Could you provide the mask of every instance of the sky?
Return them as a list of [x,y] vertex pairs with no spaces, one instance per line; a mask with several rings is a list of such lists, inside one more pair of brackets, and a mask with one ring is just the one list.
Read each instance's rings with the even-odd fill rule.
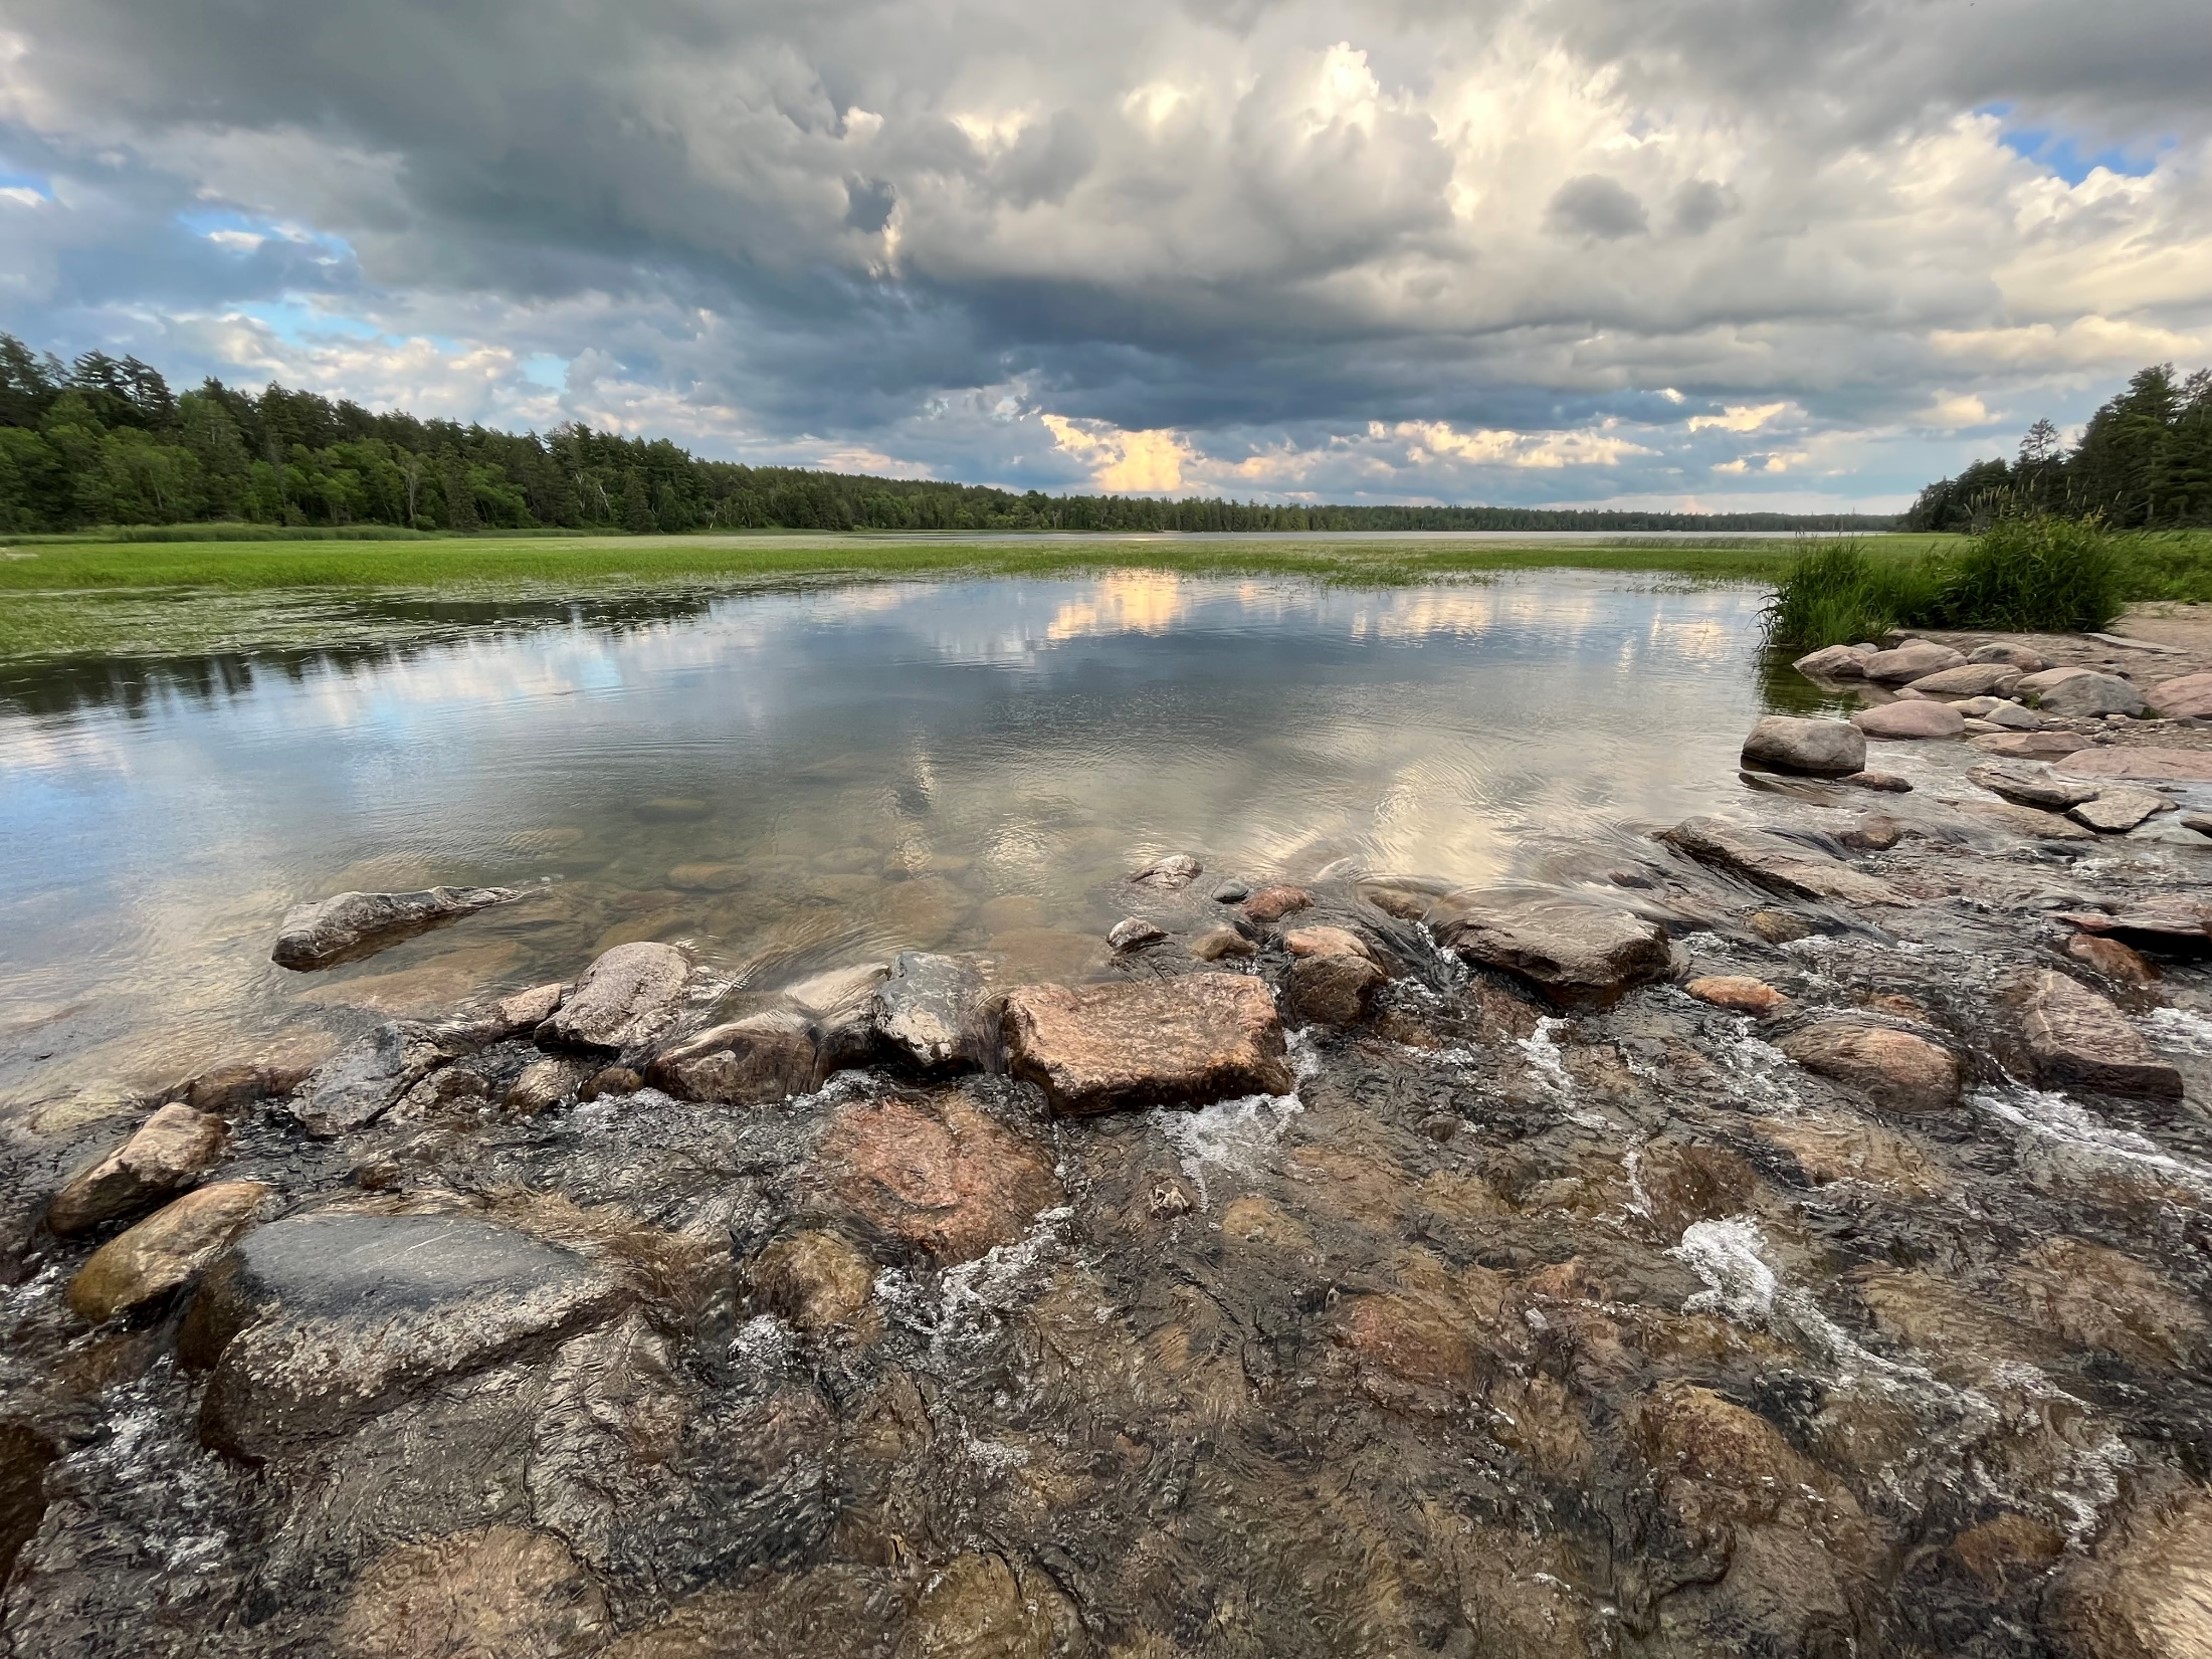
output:
[[0,327],[46,349],[133,352],[182,380],[280,381],[380,406],[541,431],[562,421],[677,440],[709,456],[1039,488],[1316,500],[1887,511],[1974,457],[2007,453],[2040,415],[2071,429],[2145,363],[2212,364],[2212,34],[2193,0],[1336,0],[896,0],[10,0],[0,11]]

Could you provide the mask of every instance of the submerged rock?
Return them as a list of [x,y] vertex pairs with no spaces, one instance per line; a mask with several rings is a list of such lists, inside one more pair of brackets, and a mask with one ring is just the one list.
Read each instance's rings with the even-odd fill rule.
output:
[[507,1110],[523,1116],[533,1115],[551,1108],[578,1091],[597,1071],[591,1060],[571,1056],[552,1056],[531,1063],[512,1081],[501,1102]]
[[1862,665],[1865,679],[1884,684],[1903,684],[1943,670],[1963,665],[1967,660],[1963,654],[1949,647],[1923,640],[1910,640],[1895,648],[1877,652],[1865,658]]
[[869,1305],[876,1270],[874,1262],[852,1241],[835,1232],[809,1228],[764,1247],[748,1266],[747,1279],[755,1300],[802,1330],[819,1331],[850,1322]]
[[310,971],[364,958],[401,941],[487,908],[519,899],[522,895],[513,889],[439,886],[409,893],[343,893],[324,900],[295,906],[285,914],[271,957],[277,964],[298,971]]
[[1285,1094],[1293,1088],[1281,1025],[1265,985],[1244,975],[1209,971],[1164,982],[1019,987],[1006,994],[1002,1029],[1011,1073],[1042,1087],[1055,1114],[1080,1117],[1163,1104],[1195,1105],[1253,1094]]
[[1133,883],[1151,886],[1170,891],[1185,888],[1204,871],[1200,860],[1189,855],[1175,854],[1160,859],[1133,874],[1130,879]]
[[2068,1659],[2196,1659],[2212,1651],[2212,1490],[2192,1485],[2143,1499],[2100,1539],[2093,1554],[2064,1568],[2046,1599],[2048,1623]]
[[2186,892],[2148,897],[2123,906],[2118,912],[2074,911],[2058,912],[2058,918],[2092,934],[2115,936],[2140,948],[2173,953],[2197,954],[2212,946],[2212,904]]
[[333,1649],[343,1659],[581,1659],[599,1652],[614,1631],[602,1591],[562,1539],[552,1533],[496,1525],[397,1548],[372,1563],[352,1588],[336,1628]]
[[1909,1113],[1940,1110],[1958,1105],[1961,1097],[1961,1069],[1957,1058],[1947,1049],[1927,1039],[1888,1026],[1833,1020],[1810,1025],[1781,1039],[1777,1045],[1786,1056],[1809,1071],[1861,1091],[1878,1108]]
[[691,970],[684,953],[667,944],[641,941],[614,946],[595,959],[564,1003],[536,1030],[540,1044],[614,1052],[639,1046],[654,1040],[673,1019]]
[[1285,915],[1310,907],[1312,901],[1310,895],[1304,888],[1286,885],[1277,885],[1264,888],[1250,895],[1243,903],[1245,914],[1254,921],[1265,923],[1275,922]]
[[312,1066],[256,1060],[230,1063],[209,1069],[168,1091],[169,1099],[200,1112],[226,1114],[259,1101],[287,1097],[296,1091],[311,1073]]
[[47,1211],[47,1227],[59,1237],[81,1233],[153,1205],[192,1184],[221,1157],[228,1133],[224,1119],[177,1104],[162,1106],[120,1145],[74,1176],[53,1199]]
[[1232,927],[1223,926],[1211,929],[1193,939],[1189,945],[1191,955],[1201,961],[1249,958],[1257,954],[1258,946]]
[[1448,898],[1430,917],[1437,942],[1469,961],[1504,970],[1533,983],[1555,1002],[1570,1005],[1609,1004],[1634,986],[1668,974],[1673,960],[1663,928],[1630,911],[1578,902],[1558,895],[1474,894]]
[[1847,776],[1864,770],[1866,751],[1865,735],[1846,721],[1771,715],[1760,719],[1742,744],[1741,763],[1748,768],[1821,776]]
[[917,952],[901,952],[889,976],[874,992],[875,1023],[884,1041],[915,1066],[928,1070],[980,1068],[990,1048],[989,1024],[985,1011],[989,992],[976,968],[959,958]]
[[180,1197],[99,1248],[72,1279],[67,1294],[71,1308],[89,1322],[100,1323],[141,1306],[186,1284],[259,1219],[273,1190],[258,1181],[213,1183]]
[[827,971],[785,988],[781,995],[786,1002],[806,1015],[814,1024],[817,1046],[817,1083],[838,1070],[868,1065],[877,1057],[881,1038],[876,1019],[875,993],[892,972],[889,963],[875,962]]
[[1756,1017],[1768,1015],[1789,1006],[1790,999],[1782,992],[1760,980],[1744,976],[1706,976],[1689,980],[1682,989],[1693,999],[1734,1012],[1752,1015]]
[[2068,955],[2109,979],[2132,985],[2147,985],[2159,977],[2157,968],[2138,952],[2117,940],[2089,933],[2076,933],[2067,942],[2065,948]]
[[2023,1010],[2023,1034],[2041,1082],[2082,1086],[2110,1093],[2179,1099],[2184,1085],[2177,1069],[2159,1057],[2121,1011],[2105,997],[2063,974],[2044,970],[2030,984]]
[[1038,1214],[1059,1204],[1064,1196],[1045,1150],[955,1095],[928,1103],[886,1098],[843,1108],[825,1134],[817,1155],[829,1188],[871,1223],[949,1263],[972,1260],[1022,1237]]
[[1840,780],[1844,785],[1885,793],[1910,793],[1913,787],[1910,781],[1898,775],[1880,771],[1866,770],[1847,775]]
[[689,1037],[661,1051],[647,1066],[646,1079],[677,1099],[741,1106],[776,1101],[808,1092],[815,1085],[818,1053],[813,1028],[803,1015],[791,1010],[774,1009],[757,1012]]
[[1965,730],[1965,718],[1949,704],[1928,700],[1894,702],[1859,711],[1851,716],[1851,723],[1868,736],[1894,740],[1944,739],[1961,736]]
[[1911,906],[1916,902],[1885,882],[1823,853],[1769,831],[1746,827],[1707,817],[1689,819],[1662,834],[1660,839],[1698,861],[1717,866],[1758,884],[1792,896],[1864,904]]

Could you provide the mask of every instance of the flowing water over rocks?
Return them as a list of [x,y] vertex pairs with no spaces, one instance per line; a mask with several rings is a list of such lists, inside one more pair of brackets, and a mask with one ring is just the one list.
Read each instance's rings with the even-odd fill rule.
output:
[[[1975,814],[1971,744],[1915,742],[1885,835],[1866,835],[1863,790],[1799,776],[1742,788],[1727,743],[1707,809],[1603,836],[1599,863],[1557,852],[1518,885],[1332,859],[1249,864],[1209,848],[1130,847],[1081,909],[1096,951],[1038,974],[1016,953],[908,951],[778,980],[613,940],[526,995],[496,980],[303,1076],[248,1059],[126,1099],[49,1101],[7,1117],[6,1213],[35,1216],[173,1095],[224,1127],[115,1214],[63,1238],[38,1219],[13,1235],[0,1319],[0,1549],[13,1654],[1276,1656],[1298,1654],[2175,1656],[2212,1643],[2212,916],[2202,903],[2212,847],[2126,834],[2053,842]],[[1162,936],[1117,954],[1104,926],[1135,912]],[[1077,931],[1069,916],[1031,908],[1012,932]]]

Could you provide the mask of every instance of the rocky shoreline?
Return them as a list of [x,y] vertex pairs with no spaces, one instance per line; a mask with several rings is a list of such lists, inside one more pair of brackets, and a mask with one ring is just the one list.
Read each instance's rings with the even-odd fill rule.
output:
[[[673,1655],[1904,1654],[2174,1656],[2212,1651],[2212,1313],[2212,677],[2196,658],[2099,641],[1949,638],[1840,647],[1799,664],[1852,719],[1768,717],[1746,739],[1742,811],[1650,827],[1638,855],[1574,883],[1484,890],[1338,865],[1274,883],[1180,854],[1131,872],[1098,977],[1008,986],[983,961],[912,951],[768,992],[718,990],[670,943],[619,943],[563,983],[499,991],[433,1020],[388,1020],[309,1070],[250,1057],[166,1088],[124,1136],[58,1103],[6,1121],[0,1526],[5,1652],[59,1654]],[[277,960],[309,972],[513,896],[443,888],[340,897],[286,918]]]

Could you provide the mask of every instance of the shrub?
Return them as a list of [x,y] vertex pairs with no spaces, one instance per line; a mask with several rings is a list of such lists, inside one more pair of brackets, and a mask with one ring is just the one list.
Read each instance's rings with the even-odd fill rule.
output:
[[2063,519],[2040,513],[2014,513],[1999,517],[1969,543],[1946,572],[1928,616],[1905,619],[1942,626],[2018,632],[2075,632],[2102,630],[2120,613],[2124,600],[2121,562],[2102,524],[2097,519]]
[[1821,544],[1800,556],[1783,578],[1763,617],[1767,635],[1772,643],[1804,649],[1878,639],[1890,629],[1910,625],[1930,608],[1941,583],[1937,565],[1923,556],[1874,554],[1857,540]]

